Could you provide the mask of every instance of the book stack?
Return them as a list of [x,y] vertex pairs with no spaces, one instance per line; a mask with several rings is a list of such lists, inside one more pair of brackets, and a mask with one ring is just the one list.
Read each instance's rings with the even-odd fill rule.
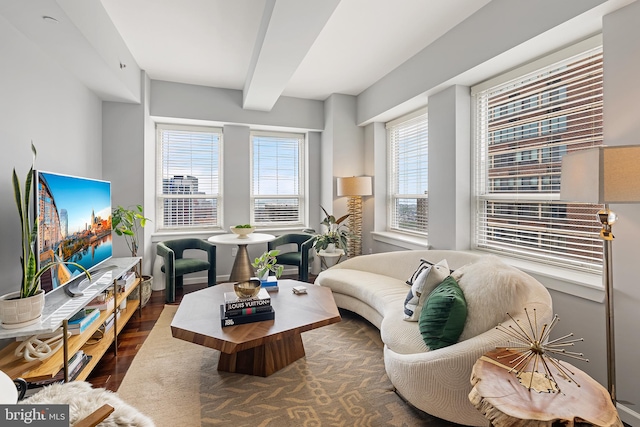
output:
[[78,335],[85,331],[92,323],[96,321],[100,315],[100,310],[96,309],[87,309],[85,316],[77,319],[71,320],[68,323],[68,331],[73,335]]
[[275,312],[271,304],[271,298],[266,289],[261,288],[257,296],[250,298],[240,298],[233,292],[225,292],[224,297],[225,303],[220,306],[221,318],[221,326],[224,327],[250,323],[267,320],[273,320],[275,317]]
[[[72,381],[76,379],[84,367],[88,364],[92,357],[92,356],[85,354],[83,350],[79,350],[69,360],[68,364],[69,380]],[[64,382],[64,367],[56,375],[49,379],[27,383],[27,391],[24,397],[28,397],[39,391],[44,387],[52,384]]]

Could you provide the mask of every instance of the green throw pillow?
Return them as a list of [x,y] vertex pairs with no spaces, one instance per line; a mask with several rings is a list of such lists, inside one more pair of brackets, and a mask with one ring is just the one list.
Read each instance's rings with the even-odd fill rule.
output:
[[422,309],[419,320],[419,330],[427,346],[432,350],[442,348],[456,343],[463,330],[467,315],[467,307],[464,295],[456,280],[449,276],[429,294]]

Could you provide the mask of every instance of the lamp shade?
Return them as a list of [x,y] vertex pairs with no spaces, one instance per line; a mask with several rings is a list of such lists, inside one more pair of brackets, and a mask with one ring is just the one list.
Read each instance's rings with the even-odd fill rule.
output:
[[629,146],[601,147],[596,147],[569,153],[563,157],[561,171],[561,187],[560,198],[565,201],[605,204],[614,203],[640,203],[640,145],[627,145]]
[[363,176],[359,177],[349,177],[337,178],[337,196],[367,196],[372,195],[372,184],[371,177],[367,176]]

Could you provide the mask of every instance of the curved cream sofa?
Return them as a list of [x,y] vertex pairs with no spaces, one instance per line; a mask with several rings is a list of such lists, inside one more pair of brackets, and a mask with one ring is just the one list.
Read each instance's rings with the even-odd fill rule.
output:
[[[552,320],[552,300],[546,288],[532,277],[513,267],[508,266],[494,256],[482,256],[460,251],[432,250],[381,253],[361,256],[347,260],[319,274],[314,283],[331,288],[338,307],[357,313],[379,328],[383,342],[386,373],[399,394],[411,404],[423,411],[439,418],[464,425],[485,426],[490,424],[470,402],[468,396],[471,389],[470,377],[473,364],[485,353],[508,343],[505,334],[494,327],[500,322],[506,327],[514,323],[506,313],[528,326],[527,311],[533,321],[534,315],[539,326]],[[403,304],[409,290],[406,281],[418,266],[421,258],[436,263],[445,259],[464,293],[468,310],[467,319],[459,343],[436,350],[429,350],[422,338],[417,323],[403,320]]]

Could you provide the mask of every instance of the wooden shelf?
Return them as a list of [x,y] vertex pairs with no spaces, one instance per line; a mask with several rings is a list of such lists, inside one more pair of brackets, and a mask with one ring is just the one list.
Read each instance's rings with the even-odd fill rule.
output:
[[[129,258],[127,259],[114,259],[114,262],[124,260],[122,265],[115,270],[111,283],[101,288],[99,292],[110,287],[114,287],[115,299],[113,309],[101,311],[100,316],[84,331],[80,334],[70,336],[66,341],[67,357],[71,358],[76,352],[82,349],[91,359],[75,379],[78,380],[85,380],[112,344],[117,343],[117,336],[136,311],[141,308],[139,299],[127,300],[129,295],[140,286],[142,280],[138,277],[124,292],[116,289],[116,279],[132,269],[140,276],[141,270],[141,258]],[[64,358],[65,353],[63,347],[43,362],[27,362],[22,358],[14,354],[20,342],[16,341],[0,351],[0,370],[8,370],[30,382],[40,381],[50,379],[63,369],[68,361]],[[116,317],[113,327],[95,344],[87,344],[109,317],[115,313]],[[64,303],[60,304],[58,310],[65,309],[65,313],[73,311],[71,315],[88,303],[91,299],[87,299],[83,304],[76,309],[69,310]],[[67,319],[63,319],[59,324],[47,325],[46,329],[57,330]],[[24,332],[17,330],[15,337],[25,336]],[[126,300],[126,306],[123,310],[119,306]],[[114,351],[117,355],[117,347],[114,346]]]

